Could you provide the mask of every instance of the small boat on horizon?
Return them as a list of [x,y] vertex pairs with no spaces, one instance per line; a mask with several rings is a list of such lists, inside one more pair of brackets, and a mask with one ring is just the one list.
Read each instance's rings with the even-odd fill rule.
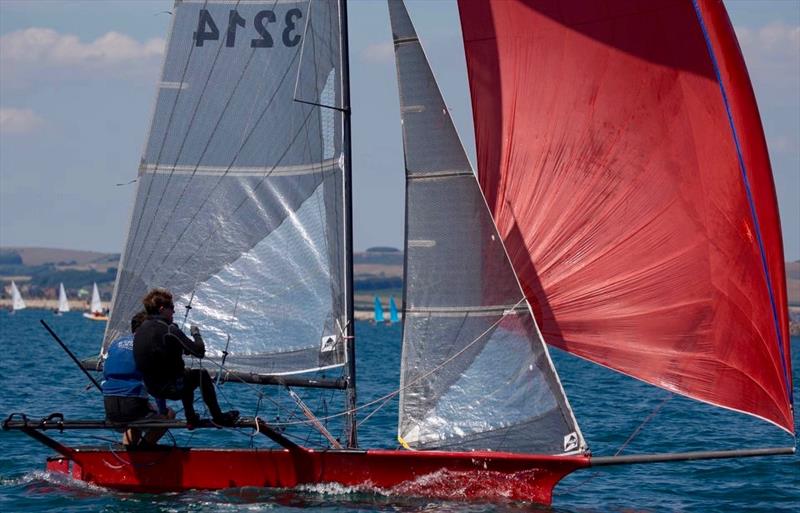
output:
[[98,289],[97,284],[93,283],[92,297],[89,311],[84,313],[83,316],[88,319],[98,321],[108,321],[108,310],[103,308]]
[[374,296],[374,314],[372,322],[375,324],[384,323],[384,313],[382,305],[379,296]]
[[399,316],[397,306],[393,295],[392,297],[391,295],[389,304],[390,312],[389,324],[394,324],[399,322]]
[[70,309],[65,289],[63,283],[60,283],[59,288],[59,294],[58,305],[54,312],[58,317],[70,311]]
[[15,311],[21,310],[27,308],[25,301],[22,297],[20,292],[14,281],[12,279],[11,284],[12,306],[11,315],[17,312]]

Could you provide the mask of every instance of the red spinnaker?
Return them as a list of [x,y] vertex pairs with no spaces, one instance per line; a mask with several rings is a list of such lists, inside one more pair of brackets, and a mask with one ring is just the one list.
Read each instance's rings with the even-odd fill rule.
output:
[[536,0],[458,0],[472,95],[480,183],[546,341],[570,352],[668,390],[706,402],[758,416],[793,433],[788,315],[780,222],[765,139],[749,78],[727,13],[719,0]]

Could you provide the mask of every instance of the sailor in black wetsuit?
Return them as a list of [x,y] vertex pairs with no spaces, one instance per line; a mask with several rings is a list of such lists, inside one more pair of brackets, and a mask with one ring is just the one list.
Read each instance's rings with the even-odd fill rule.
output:
[[197,425],[199,418],[194,409],[194,391],[200,386],[203,399],[206,404],[214,422],[223,425],[232,425],[240,414],[234,410],[223,413],[218,404],[213,382],[206,369],[185,369],[183,354],[203,358],[205,354],[205,346],[198,328],[193,325],[190,332],[193,338],[187,337],[173,321],[174,307],[171,293],[162,289],[153,289],[142,299],[148,318],[135,333],[133,347],[135,361],[149,393],[158,399],[182,400],[188,426],[191,428]]

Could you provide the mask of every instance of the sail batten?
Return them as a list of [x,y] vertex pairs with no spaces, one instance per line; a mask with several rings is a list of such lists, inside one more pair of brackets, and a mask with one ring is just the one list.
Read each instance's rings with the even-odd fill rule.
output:
[[481,450],[567,454],[584,451],[586,446],[529,309],[427,61],[402,1],[389,1],[389,7],[398,76],[406,174],[406,257],[404,287],[404,320],[398,436],[405,446],[420,449]]
[[790,354],[780,223],[767,150],[753,92],[733,30],[721,2],[702,0],[653,0],[645,10],[636,2],[459,0],[459,6],[473,106],[479,181],[546,342],[612,369],[685,396],[763,418],[793,433]]

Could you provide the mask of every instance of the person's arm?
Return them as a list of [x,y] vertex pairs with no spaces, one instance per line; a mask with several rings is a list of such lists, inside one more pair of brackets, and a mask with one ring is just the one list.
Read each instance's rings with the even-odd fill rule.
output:
[[194,356],[199,358],[203,358],[205,354],[205,346],[198,329],[193,326],[191,331],[193,338],[188,337],[174,324],[169,325],[169,334],[177,338],[181,345],[184,354]]

